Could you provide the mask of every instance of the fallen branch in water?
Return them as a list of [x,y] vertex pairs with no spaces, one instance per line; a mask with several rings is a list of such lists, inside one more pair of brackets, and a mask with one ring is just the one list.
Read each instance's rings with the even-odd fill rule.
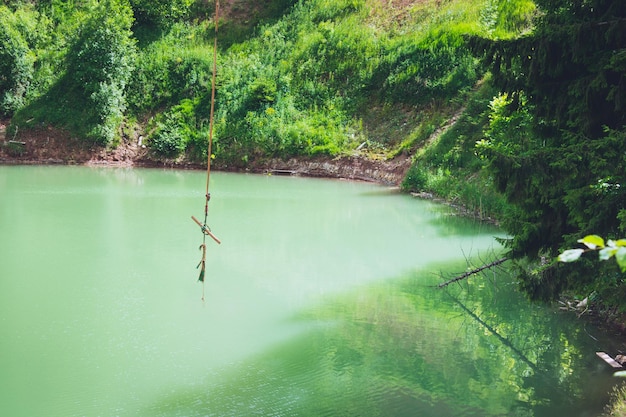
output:
[[510,258],[504,257],[475,269],[464,273],[454,278],[439,284],[438,287],[441,288],[445,287],[453,283],[467,278],[486,269],[489,269],[493,267],[502,264]]

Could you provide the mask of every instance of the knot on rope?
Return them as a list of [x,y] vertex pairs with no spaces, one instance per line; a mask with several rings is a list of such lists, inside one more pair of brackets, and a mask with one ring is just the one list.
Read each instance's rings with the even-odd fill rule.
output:
[[206,223],[201,223],[196,217],[192,215],[191,218],[199,225],[204,236],[209,236],[215,241],[219,244],[221,244],[221,241],[212,233],[210,229]]

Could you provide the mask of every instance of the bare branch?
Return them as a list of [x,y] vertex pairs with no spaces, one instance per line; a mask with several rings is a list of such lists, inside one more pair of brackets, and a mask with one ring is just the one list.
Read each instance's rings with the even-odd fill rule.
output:
[[499,259],[488,264],[486,264],[480,267],[464,273],[454,278],[439,284],[438,287],[441,288],[445,287],[452,283],[465,279],[469,277],[486,269],[489,269],[496,266],[501,264],[510,259],[505,257],[500,259]]

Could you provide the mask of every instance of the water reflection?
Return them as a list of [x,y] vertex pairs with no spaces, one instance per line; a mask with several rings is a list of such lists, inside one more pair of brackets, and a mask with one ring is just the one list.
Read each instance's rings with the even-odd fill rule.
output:
[[454,274],[498,251],[495,228],[444,214],[448,209],[370,184],[320,180],[216,173],[212,178],[210,224],[223,243],[208,250],[205,303],[200,302],[201,285],[196,282],[201,236],[189,215],[201,215],[204,204],[204,172],[90,169],[79,167],[0,167],[0,402],[3,414],[14,416],[139,416],[245,416],[249,415],[312,416],[560,416],[598,415],[613,381],[593,352],[606,348],[608,341],[593,328],[584,329],[576,319],[527,302],[501,270],[439,291],[440,274]]
[[416,271],[409,276],[364,288],[345,296],[330,299],[297,317],[300,322],[316,323],[307,333],[226,371],[214,380],[194,389],[181,391],[164,399],[145,411],[145,415],[186,415],[235,416],[240,415],[455,416],[592,416],[601,414],[612,381],[593,359],[596,341],[586,335],[578,323],[528,303],[514,291],[512,283],[502,276],[498,286],[476,279],[470,290],[455,286],[445,290],[434,289],[437,278]]

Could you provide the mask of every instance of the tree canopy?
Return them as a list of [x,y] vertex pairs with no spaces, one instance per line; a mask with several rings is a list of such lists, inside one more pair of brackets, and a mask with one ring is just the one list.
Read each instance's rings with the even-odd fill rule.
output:
[[[519,257],[552,257],[564,245],[571,245],[579,236],[594,233],[615,237],[624,231],[626,195],[623,188],[626,180],[626,111],[626,10],[621,1],[597,0],[552,1],[538,0],[539,14],[533,31],[519,38],[495,41],[477,37],[469,38],[469,44],[493,74],[493,82],[503,93],[491,102],[492,112],[486,138],[479,143],[479,149],[495,179],[495,183],[515,208],[503,220],[503,225],[513,236],[507,243],[513,254]],[[550,267],[539,274],[526,276],[522,285],[533,295],[543,298],[553,297],[565,288],[617,290],[615,286],[602,279],[582,279],[583,272],[575,273],[568,267]]]

